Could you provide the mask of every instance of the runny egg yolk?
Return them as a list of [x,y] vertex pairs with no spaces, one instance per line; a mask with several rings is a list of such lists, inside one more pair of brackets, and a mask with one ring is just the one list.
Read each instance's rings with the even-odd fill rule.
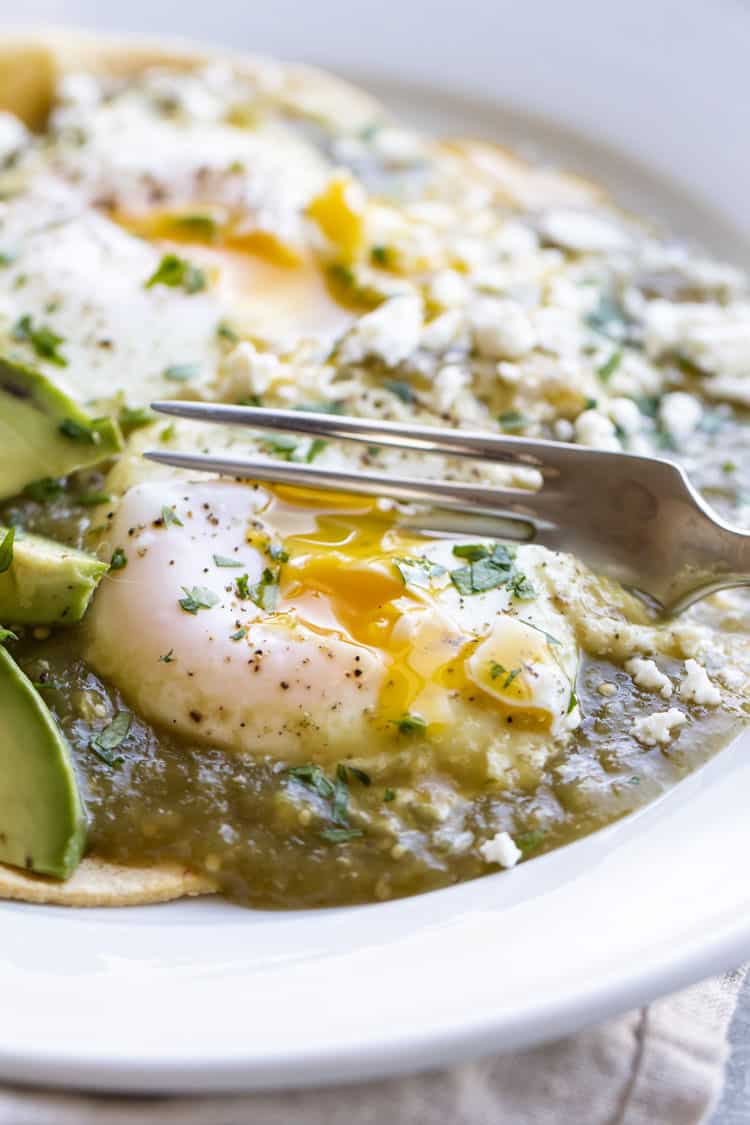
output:
[[[479,638],[462,618],[461,604],[447,571],[414,584],[405,580],[396,563],[403,559],[418,560],[433,541],[397,529],[393,516],[379,510],[374,502],[340,497],[332,508],[330,494],[307,495],[292,489],[278,488],[264,517],[279,528],[299,521],[301,511],[307,513],[308,526],[282,536],[282,552],[287,559],[281,569],[279,611],[292,611],[316,628],[341,633],[379,653],[387,667],[375,722],[396,723],[405,715],[418,715],[436,732],[447,718],[446,698],[459,695],[473,703],[496,708],[528,726],[550,726],[551,716],[546,706],[552,684],[545,684],[546,669],[552,664],[553,679],[561,680],[545,633],[494,607],[489,635]],[[538,687],[546,688],[541,699]]]

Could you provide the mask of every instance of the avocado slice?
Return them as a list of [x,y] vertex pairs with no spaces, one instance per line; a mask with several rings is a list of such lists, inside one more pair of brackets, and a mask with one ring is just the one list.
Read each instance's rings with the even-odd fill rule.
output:
[[71,875],[80,861],[85,846],[87,825],[85,810],[77,785],[70,748],[40,696],[4,647],[0,646],[0,862],[40,874],[65,879]]
[[[17,624],[40,625],[71,624],[80,621],[85,613],[97,584],[108,569],[108,565],[91,555],[40,536],[23,533],[16,530],[10,566],[0,574],[0,620]],[[0,544],[8,530],[0,526]]]
[[0,357],[0,500],[19,493],[26,485],[43,478],[64,476],[77,469],[93,465],[111,457],[123,448],[122,434],[116,421],[111,418],[93,418],[43,373],[11,357]]

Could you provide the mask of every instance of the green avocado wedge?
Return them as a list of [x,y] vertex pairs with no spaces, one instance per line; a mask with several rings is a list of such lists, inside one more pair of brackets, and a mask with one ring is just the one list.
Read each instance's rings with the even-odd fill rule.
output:
[[[61,625],[77,623],[83,617],[98,583],[108,569],[108,565],[93,556],[42,537],[16,531],[9,565],[4,570],[0,564],[0,621],[16,624],[37,625]],[[0,527],[0,545],[7,541],[8,529]]]
[[43,373],[11,357],[0,357],[0,500],[15,495],[29,484],[40,479],[62,477],[78,469],[94,465],[113,456],[123,448],[122,434],[116,421],[110,418],[93,418]]
[[87,826],[84,806],[79,793],[69,746],[40,696],[4,647],[0,646],[0,862],[42,875],[66,880],[77,867],[85,847]]

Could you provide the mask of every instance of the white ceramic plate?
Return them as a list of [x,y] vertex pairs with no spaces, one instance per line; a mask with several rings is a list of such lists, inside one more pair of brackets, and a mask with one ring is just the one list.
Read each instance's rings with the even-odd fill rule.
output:
[[[509,872],[411,900],[349,910],[295,913],[253,913],[208,900],[158,907],[89,912],[0,904],[0,1077],[32,1082],[140,1090],[228,1090],[341,1081],[426,1067],[559,1035],[750,957],[750,817],[750,736],[745,736],[655,805],[612,828]],[[431,0],[399,0],[356,12],[343,0],[251,6],[180,4],[178,29],[360,72],[407,117],[516,141],[523,137],[608,182],[626,204],[663,217],[735,260],[750,262],[750,101],[745,59],[750,51],[750,10],[744,0],[633,0],[617,14],[597,0],[527,0],[522,9],[503,0],[469,0],[442,9]],[[175,31],[175,10],[138,2],[128,6],[128,18],[142,30]],[[83,23],[115,25],[114,9],[67,0],[65,16]],[[58,18],[58,3],[26,4],[24,20]],[[528,113],[544,115],[562,127],[553,129]]]

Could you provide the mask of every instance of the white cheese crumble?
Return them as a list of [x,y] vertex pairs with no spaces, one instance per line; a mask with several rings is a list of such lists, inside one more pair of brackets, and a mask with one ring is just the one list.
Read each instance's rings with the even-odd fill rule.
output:
[[523,854],[507,831],[500,831],[480,846],[479,850],[485,862],[498,865],[504,868],[510,868],[515,866]]
[[630,241],[625,231],[618,227],[607,217],[586,212],[562,210],[547,212],[540,221],[540,230],[547,240],[576,253],[605,253],[626,249]]
[[18,118],[10,113],[0,111],[0,160],[5,160],[24,145],[28,136],[26,128]]
[[643,744],[649,746],[668,743],[674,736],[674,732],[687,721],[686,715],[674,707],[665,712],[660,712],[635,720],[632,727],[632,732],[636,739]]
[[[259,353],[251,342],[243,341],[236,346],[226,358],[222,366],[222,373],[232,385],[231,390],[235,392],[235,397],[250,394],[263,395],[279,376],[282,366],[276,355],[272,353]],[[225,395],[229,388],[223,387]]]
[[692,658],[685,661],[686,674],[678,689],[680,697],[688,701],[709,706],[717,706],[721,701],[721,692],[711,680],[704,667]]
[[630,674],[637,685],[645,690],[658,692],[663,698],[667,699],[671,697],[673,692],[673,685],[667,676],[661,671],[653,660],[634,657],[626,662],[625,669]]
[[435,275],[430,286],[430,295],[433,301],[444,308],[452,308],[466,305],[470,298],[471,290],[465,278],[455,270],[443,270]]
[[529,353],[535,345],[537,336],[528,314],[521,304],[514,300],[479,299],[469,311],[476,350],[482,357],[492,359],[519,359]]
[[380,359],[389,367],[395,366],[410,356],[419,346],[423,323],[422,302],[417,296],[405,295],[392,298],[360,318],[344,342],[341,352],[341,358],[348,362],[357,362],[368,357]]
[[664,395],[660,403],[659,412],[661,423],[677,443],[683,442],[692,435],[702,416],[703,408],[699,400],[691,394],[677,391]]
[[601,450],[620,451],[621,445],[617,435],[614,423],[606,416],[593,409],[589,409],[581,413],[575,421],[574,426],[576,443]]

